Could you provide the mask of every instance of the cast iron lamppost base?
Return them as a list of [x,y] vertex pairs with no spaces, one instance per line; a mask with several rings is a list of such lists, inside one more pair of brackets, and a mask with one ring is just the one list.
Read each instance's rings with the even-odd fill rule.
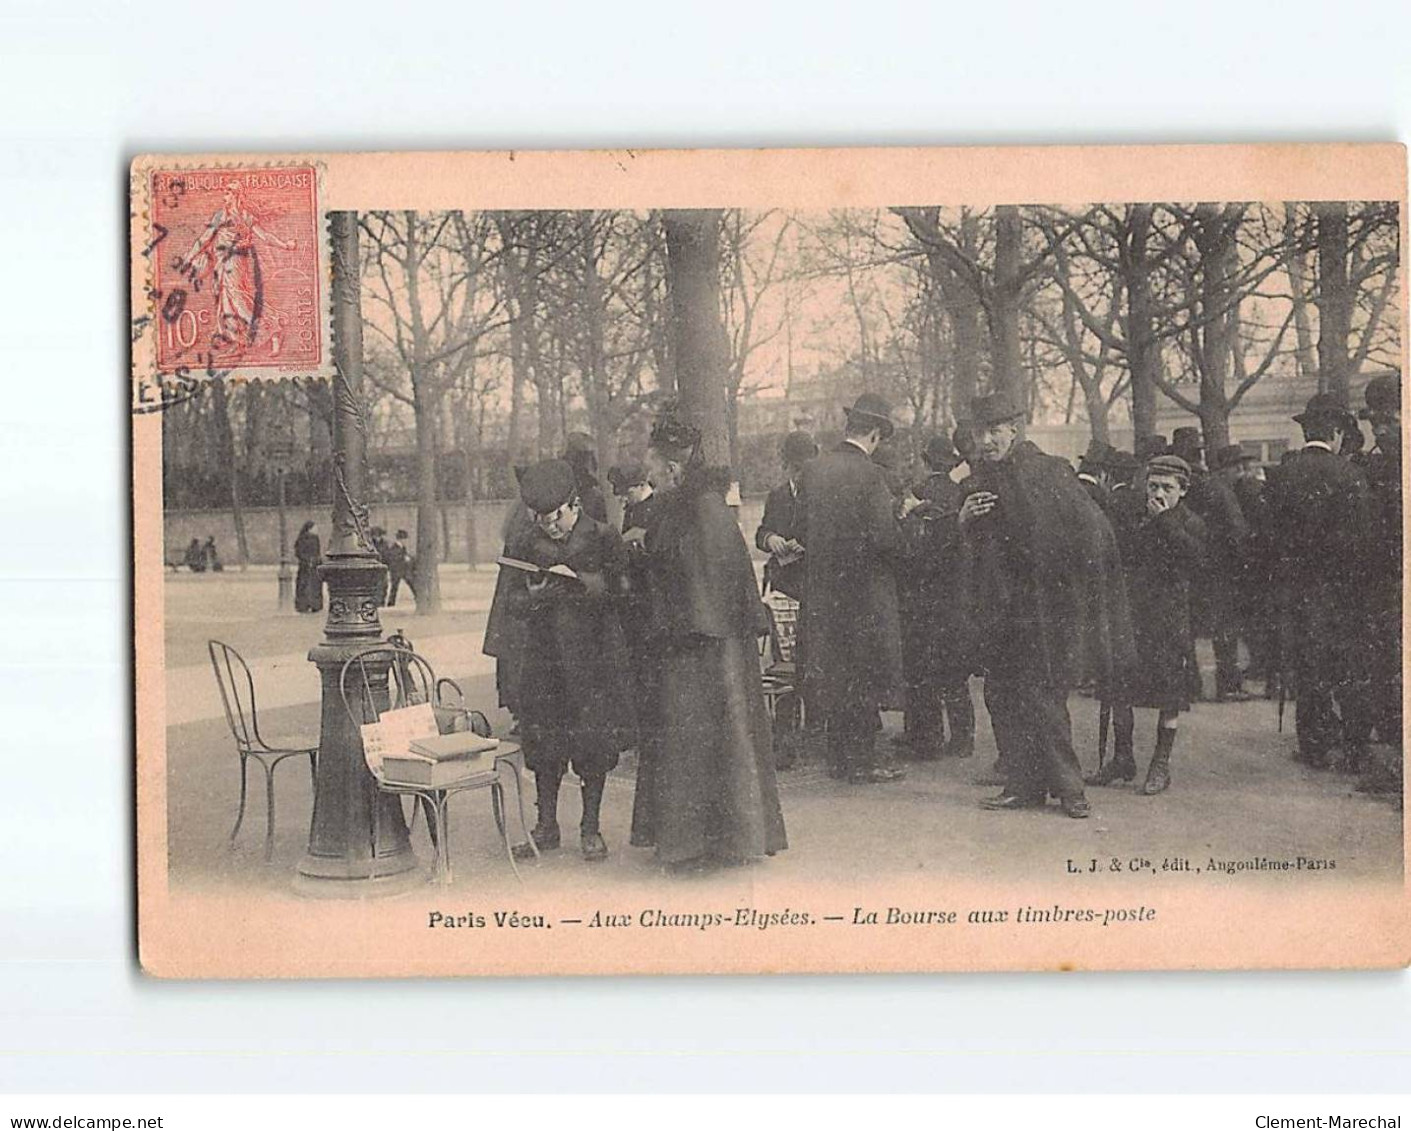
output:
[[[378,612],[386,569],[373,551],[362,496],[366,432],[362,401],[362,327],[359,290],[357,214],[332,211],[334,378],[334,504],[329,554],[319,573],[329,592],[324,640],[310,651],[309,658],[319,668],[322,686],[320,735],[313,818],[307,852],[298,867],[294,890],[307,896],[357,898],[403,892],[422,879],[398,797],[380,792],[364,761],[358,724],[345,707],[340,680],[344,664],[361,649],[382,642]],[[388,662],[365,667],[373,698],[379,708],[388,705]]]

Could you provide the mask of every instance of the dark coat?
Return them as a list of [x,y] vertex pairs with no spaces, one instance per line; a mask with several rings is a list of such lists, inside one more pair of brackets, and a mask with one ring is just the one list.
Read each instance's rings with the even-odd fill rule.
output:
[[963,549],[957,517],[963,497],[962,489],[944,472],[931,473],[913,492],[923,502],[904,519],[905,561],[897,577],[909,682],[923,675],[949,682],[969,675],[971,666],[965,633],[959,577]]
[[1211,614],[1219,619],[1229,617],[1248,549],[1250,528],[1233,485],[1223,475],[1206,473],[1196,478],[1186,501],[1187,508],[1203,520],[1207,534],[1207,553],[1204,567],[1192,582],[1211,604]]
[[[496,659],[496,679],[499,703],[513,714],[518,712],[520,679],[525,645],[525,628],[522,605],[517,608],[511,596],[521,581],[511,570],[500,569],[488,615],[482,651]],[[532,514],[522,502],[516,502],[509,511],[503,527],[504,553],[512,557],[510,550],[529,536],[534,530]]]
[[[763,515],[755,536],[755,545],[762,551],[768,552],[767,540],[773,535],[802,542],[802,530],[804,523],[803,504],[796,490],[786,481],[771,490],[766,499]],[[764,575],[765,588],[775,590],[797,600],[802,600],[807,583],[807,564],[803,558],[781,567],[771,555],[765,566]]]
[[965,531],[962,573],[971,638],[981,669],[1058,688],[1072,688],[1092,678],[1100,691],[1115,686],[1115,678],[1132,667],[1133,647],[1125,584],[1115,538],[1109,520],[1084,491],[1069,463],[1044,453],[1030,441],[1019,441],[1005,460],[996,463],[980,462],[961,485],[965,496],[982,489],[998,495],[998,508],[972,522]]
[[580,773],[606,773],[617,762],[617,754],[635,741],[629,657],[616,610],[621,577],[627,566],[626,548],[618,532],[582,513],[567,540],[555,541],[535,527],[508,548],[511,556],[542,566],[565,564],[581,575],[595,575],[602,580],[599,592],[577,580],[550,577],[542,592],[530,592],[527,575],[516,569],[508,591],[511,604],[521,613],[525,626],[524,656],[517,696],[527,764],[532,769],[572,762]]
[[317,534],[311,531],[303,531],[296,537],[294,548],[297,564],[295,583],[295,607],[297,612],[317,612],[323,609],[323,584],[318,570],[322,560],[321,543]]
[[1358,636],[1358,615],[1361,604],[1359,571],[1349,568],[1348,554],[1364,544],[1370,525],[1369,499],[1364,479],[1346,459],[1321,447],[1305,446],[1277,470],[1267,489],[1269,525],[1278,541],[1275,580],[1286,643],[1285,660],[1331,670],[1340,667]]
[[904,542],[882,472],[859,447],[845,442],[806,464],[801,489],[804,502],[807,590],[803,630],[807,639],[806,676],[823,702],[833,709],[852,705],[876,707],[900,702],[902,683],[900,627],[894,570],[904,555]]
[[771,854],[787,847],[774,772],[770,725],[762,693],[757,641],[768,629],[750,557],[735,517],[703,473],[691,473],[681,487],[666,496],[647,538],[654,613],[653,632],[660,650],[660,747],[649,781],[639,776],[633,816],[634,843],[655,843],[661,862],[676,863],[708,856],[739,858]]
[[1190,598],[1191,582],[1203,566],[1207,536],[1203,521],[1182,503],[1156,517],[1126,508],[1113,520],[1124,570],[1135,646],[1135,663],[1124,682],[1124,692],[1118,696],[1129,704],[1175,711],[1189,709],[1191,684],[1186,665],[1193,649]]

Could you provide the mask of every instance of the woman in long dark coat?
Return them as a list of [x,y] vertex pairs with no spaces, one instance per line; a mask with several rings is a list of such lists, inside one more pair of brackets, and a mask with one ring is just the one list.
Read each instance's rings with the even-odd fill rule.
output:
[[638,783],[633,828],[653,832],[659,862],[674,870],[772,855],[787,846],[773,763],[770,724],[762,693],[757,640],[768,629],[747,547],[734,516],[723,500],[723,487],[705,467],[699,453],[700,431],[668,412],[653,427],[648,467],[662,502],[645,538],[653,599],[653,628],[661,652],[659,716],[660,747],[652,781]]
[[295,609],[301,613],[312,613],[321,611],[323,604],[322,580],[319,574],[319,566],[322,560],[321,543],[316,531],[316,524],[312,519],[304,523],[294,543],[294,549],[297,561],[297,569],[295,585]]
[[1163,792],[1170,784],[1169,760],[1176,739],[1178,715],[1190,708],[1192,680],[1189,667],[1193,641],[1189,591],[1205,557],[1207,538],[1204,522],[1183,503],[1190,477],[1189,465],[1179,457],[1161,454],[1148,461],[1145,480],[1146,506],[1114,508],[1112,519],[1124,569],[1135,648],[1135,663],[1110,696],[1114,727],[1114,758],[1086,781],[1090,784],[1107,785],[1135,779],[1133,706],[1158,710],[1156,747],[1141,792],[1147,795]]

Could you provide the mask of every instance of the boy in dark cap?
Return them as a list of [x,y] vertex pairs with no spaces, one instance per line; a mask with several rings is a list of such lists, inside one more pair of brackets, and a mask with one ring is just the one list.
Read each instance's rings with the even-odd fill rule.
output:
[[533,518],[532,525],[507,551],[507,556],[542,568],[566,565],[575,577],[515,570],[524,580],[514,589],[526,624],[525,652],[519,688],[519,715],[527,766],[535,773],[538,819],[531,835],[541,851],[559,847],[557,803],[562,776],[570,765],[582,782],[581,851],[587,861],[605,859],[608,850],[600,831],[599,816],[606,776],[632,741],[632,709],[626,679],[631,669],[615,602],[628,561],[626,547],[617,532],[583,512],[573,469],[566,461],[548,460],[528,468],[520,480],[521,499]]
[[1106,786],[1135,779],[1133,706],[1154,707],[1158,710],[1156,745],[1141,792],[1149,796],[1165,791],[1170,785],[1169,763],[1176,736],[1179,713],[1190,708],[1190,687],[1185,668],[1189,661],[1191,629],[1189,601],[1190,580],[1199,568],[1205,550],[1204,524],[1183,504],[1191,471],[1186,461],[1175,455],[1158,455],[1147,462],[1145,479],[1146,507],[1139,516],[1126,507],[1112,517],[1125,576],[1135,647],[1135,666],[1121,677],[1109,698],[1114,726],[1114,759],[1085,780],[1089,784]]

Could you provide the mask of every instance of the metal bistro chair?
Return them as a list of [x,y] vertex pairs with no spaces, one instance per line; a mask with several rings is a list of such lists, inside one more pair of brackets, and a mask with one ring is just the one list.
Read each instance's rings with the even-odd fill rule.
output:
[[[388,643],[366,647],[347,659],[340,672],[339,687],[344,706],[351,720],[359,726],[378,721],[382,712],[428,702],[432,706],[440,734],[468,730],[489,738],[492,731],[483,713],[467,709],[461,689],[451,678],[437,678],[428,660],[408,648],[404,637],[393,636]],[[538,852],[529,833],[522,788],[523,755],[518,745],[503,743],[493,751],[489,767],[478,760],[467,767],[465,775],[438,787],[386,781],[381,766],[365,755],[367,767],[380,791],[413,798],[425,810],[433,853],[433,877],[449,885],[452,877],[447,809],[450,795],[476,789],[489,789],[494,820],[515,877],[522,881],[506,825],[505,787],[513,785],[520,833],[537,858]],[[387,706],[380,708],[374,693],[371,671],[387,666]],[[380,839],[380,808],[373,806],[372,855],[374,873]],[[455,694],[456,702],[448,701],[447,691]]]
[[772,722],[776,717],[780,700],[792,697],[799,702],[799,724],[803,722],[802,703],[798,693],[797,650],[798,602],[772,594],[763,603],[768,618],[769,634],[762,647],[762,684],[766,703]]
[[247,799],[247,765],[251,758],[258,760],[266,776],[267,820],[265,858],[272,859],[275,820],[274,771],[280,762],[292,757],[307,755],[316,798],[318,744],[300,740],[286,746],[274,746],[265,741],[260,733],[253,677],[247,664],[235,648],[217,640],[208,640],[208,650],[222,700],[228,725],[235,742],[240,761],[240,797],[237,818],[229,839],[233,846],[243,821]]

